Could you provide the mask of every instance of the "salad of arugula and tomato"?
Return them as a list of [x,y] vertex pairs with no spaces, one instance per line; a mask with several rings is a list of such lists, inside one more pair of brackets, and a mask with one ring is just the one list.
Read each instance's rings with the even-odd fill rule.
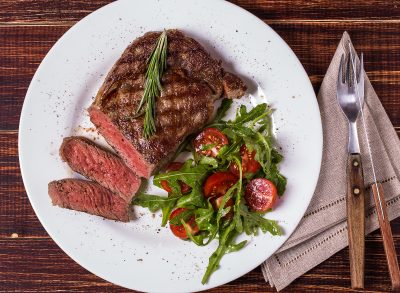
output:
[[248,241],[236,242],[237,236],[243,233],[250,235],[257,235],[260,229],[263,233],[269,232],[273,235],[281,235],[282,231],[276,221],[267,219],[263,216],[273,208],[278,197],[283,195],[286,184],[286,178],[279,172],[278,165],[283,158],[274,147],[271,120],[271,110],[267,104],[260,104],[249,111],[242,105],[237,111],[235,119],[227,121],[222,120],[233,101],[224,99],[213,123],[199,133],[194,139],[190,138],[179,151],[186,149],[192,152],[193,158],[183,162],[173,162],[168,165],[164,173],[157,174],[153,180],[154,184],[168,192],[168,197],[140,193],[134,200],[134,204],[146,207],[153,212],[161,209],[163,215],[161,225],[165,226],[168,222],[172,233],[179,238],[191,241],[200,246],[206,245],[216,238],[219,242],[219,246],[210,257],[208,266],[202,280],[203,284],[207,282],[211,274],[216,270],[223,255],[243,248]]

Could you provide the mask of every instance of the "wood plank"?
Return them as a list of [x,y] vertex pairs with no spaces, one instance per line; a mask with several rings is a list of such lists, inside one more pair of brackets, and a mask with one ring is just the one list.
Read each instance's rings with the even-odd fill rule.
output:
[[232,2],[251,12],[260,18],[272,21],[284,22],[294,20],[298,20],[302,21],[313,20],[366,20],[370,21],[377,20],[381,21],[398,19],[400,12],[400,1],[387,1],[383,0],[371,1],[363,1],[359,0],[355,1],[331,1],[327,0],[323,1],[315,1],[293,0],[278,1],[260,0],[256,1],[246,0],[233,0]]
[[[104,281],[82,268],[61,251],[51,239],[31,239],[15,238],[13,239],[0,239],[0,255],[2,260],[0,264],[0,291],[11,291],[26,292],[27,287],[30,291],[53,292],[57,290],[93,292],[100,291],[126,292],[126,290]],[[305,290],[312,290],[316,292],[323,292],[327,290],[343,291],[348,290],[350,280],[348,270],[349,266],[348,259],[348,250],[344,249],[294,282],[290,287],[282,292],[301,292]],[[369,292],[390,292],[390,283],[382,245],[370,241],[367,236],[366,247],[367,251],[366,266],[366,287]],[[274,292],[264,281],[259,267],[258,268],[244,276],[228,284],[209,291],[212,292]],[[400,250],[400,242],[397,242],[396,248]]]
[[[324,1],[282,0],[275,1],[263,0],[254,1],[250,0],[233,0],[232,2],[240,6],[261,18],[267,19],[271,21],[306,20],[329,20],[357,19],[373,21],[392,20],[398,20],[400,13],[400,8],[399,1],[387,1],[383,0],[365,1],[360,0],[354,1]],[[87,1],[81,0],[67,1],[41,0],[43,1],[28,0],[22,1],[4,0],[0,2],[0,23],[39,23],[74,22],[79,20],[91,12],[111,2],[110,0],[101,0]]]
[[38,1],[33,0],[19,1],[4,0],[0,2],[0,22],[3,23],[12,22],[23,23],[38,22],[42,23],[62,21],[78,21],[93,11],[111,2],[110,0],[101,0],[87,1],[83,0],[65,1],[56,1],[52,0]]
[[0,27],[0,106],[1,120],[0,129],[5,130],[18,129],[19,117],[25,95],[31,79],[40,63],[48,51],[57,40],[70,27],[62,26],[55,26],[51,27]]
[[46,237],[47,234],[36,217],[30,204],[23,185],[19,169],[17,144],[18,134],[16,131],[10,132],[1,131],[0,134],[0,206],[0,238],[5,237],[10,237],[11,233],[16,233],[21,236],[39,236]]
[[[287,42],[292,48],[304,66],[316,90],[318,89],[341,36],[345,28],[349,31],[357,50],[365,52],[365,68],[390,118],[395,126],[400,126],[400,101],[398,97],[400,76],[400,61],[398,54],[400,47],[400,40],[396,34],[400,29],[400,23],[371,23],[360,26],[354,23],[312,23],[292,24],[283,23],[271,25]],[[18,26],[14,27],[0,27],[0,58],[2,62],[0,69],[0,112],[4,115],[0,126],[1,130],[12,130],[18,128],[19,115],[27,88],[36,69],[45,55],[57,39],[67,30],[70,26]]]

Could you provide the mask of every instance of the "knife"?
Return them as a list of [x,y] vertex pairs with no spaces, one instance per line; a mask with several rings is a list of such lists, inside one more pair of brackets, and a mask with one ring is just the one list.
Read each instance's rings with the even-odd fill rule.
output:
[[[390,224],[387,213],[386,206],[382,184],[377,182],[375,169],[366,125],[362,105],[360,110],[361,114],[361,119],[366,140],[368,149],[369,157],[371,165],[374,183],[371,186],[377,214],[383,240],[386,257],[390,275],[393,290],[398,291],[400,288],[400,272]],[[361,54],[360,64],[359,83],[354,77],[355,91],[359,102],[364,101],[364,81],[363,58]],[[353,76],[356,76],[355,65],[355,59],[352,55],[351,48],[350,49],[350,58],[352,62]]]
[[[364,180],[357,129],[357,119],[364,103],[363,92],[357,97],[356,93],[357,79],[354,73],[356,71],[350,54],[347,58],[346,69],[343,71],[344,61],[344,56],[342,56],[339,68],[337,84],[337,99],[340,106],[349,123],[349,136],[348,147],[347,170],[347,194],[346,198],[348,231],[351,284],[351,288],[364,288],[364,270],[365,262],[364,258],[365,248],[365,211]],[[360,78],[358,83],[362,83],[362,90],[364,87],[364,79]],[[361,64],[363,58],[361,54]]]

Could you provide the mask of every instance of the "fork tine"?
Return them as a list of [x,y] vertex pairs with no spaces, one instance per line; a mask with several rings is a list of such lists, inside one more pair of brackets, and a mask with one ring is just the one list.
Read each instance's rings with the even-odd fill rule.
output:
[[349,55],[348,59],[349,63],[348,70],[348,76],[349,86],[352,86],[357,85],[356,66],[355,67],[356,61],[356,60],[353,54],[353,52],[350,43],[349,44]]
[[360,69],[359,76],[358,81],[359,79],[358,86],[358,91],[360,96],[361,102],[361,106],[363,106],[364,102],[364,70],[363,57],[363,53],[361,53],[360,60]]
[[344,78],[345,82],[348,86],[350,85],[349,82],[349,74],[350,58],[351,57],[347,56],[345,63],[346,68],[345,66]]
[[343,67],[344,55],[342,54],[340,62],[339,67],[338,75],[337,86],[340,86],[343,82]]

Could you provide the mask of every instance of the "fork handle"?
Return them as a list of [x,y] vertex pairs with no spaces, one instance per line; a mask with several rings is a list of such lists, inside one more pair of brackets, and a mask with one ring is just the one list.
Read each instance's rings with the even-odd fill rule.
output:
[[365,212],[364,179],[362,167],[361,156],[358,154],[349,154],[347,164],[347,175],[348,179],[347,188],[347,196],[346,200],[347,208],[347,218],[348,230],[349,250],[351,281],[351,287],[360,289],[364,288],[364,272],[365,260],[364,256],[365,252]]
[[377,214],[383,240],[385,252],[389,270],[392,285],[392,289],[396,291],[400,289],[400,275],[399,266],[398,262],[395,248],[389,219],[387,213],[385,200],[384,195],[384,191],[380,183],[376,183],[372,185],[373,195],[376,207]]

